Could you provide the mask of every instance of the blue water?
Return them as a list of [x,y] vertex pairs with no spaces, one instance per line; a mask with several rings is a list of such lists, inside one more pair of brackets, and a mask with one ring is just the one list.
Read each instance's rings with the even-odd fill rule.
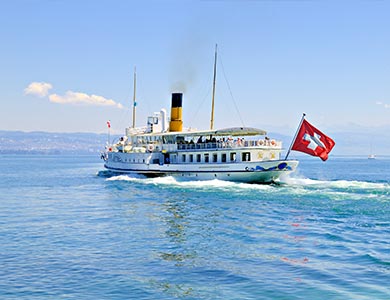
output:
[[325,163],[310,157],[302,159],[298,172],[278,185],[252,185],[219,181],[197,182],[178,182],[172,178],[145,179],[126,176],[105,177],[101,164],[97,157],[81,156],[18,156],[0,156],[0,299],[289,299],[390,299],[390,159],[382,158],[377,159],[332,157]]

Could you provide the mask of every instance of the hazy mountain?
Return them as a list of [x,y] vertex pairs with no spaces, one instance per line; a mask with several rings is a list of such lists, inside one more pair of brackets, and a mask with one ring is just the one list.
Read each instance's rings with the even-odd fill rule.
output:
[[[78,153],[83,154],[91,154],[98,153],[104,149],[108,138],[107,134],[83,133],[59,133],[37,132],[7,131],[0,131],[0,153],[33,153],[56,154]],[[366,127],[351,127],[343,131],[326,132],[329,136],[335,140],[336,144],[331,154],[334,155],[368,155],[372,153],[376,155],[390,155],[390,127],[364,128]],[[276,132],[269,132],[268,137],[283,141],[284,150],[287,150],[291,143],[293,136]],[[111,141],[120,137],[116,135],[111,135]],[[296,151],[294,155],[299,155]]]
[[[103,149],[107,142],[107,134],[81,133],[59,133],[37,132],[7,131],[0,131],[0,153],[7,153],[11,154],[18,153],[55,154],[78,153],[83,154],[94,153],[98,153]],[[117,136],[111,136],[111,140],[116,137]]]

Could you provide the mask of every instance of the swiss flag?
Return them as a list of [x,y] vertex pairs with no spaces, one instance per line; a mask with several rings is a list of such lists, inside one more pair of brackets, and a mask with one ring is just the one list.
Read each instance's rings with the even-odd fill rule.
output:
[[304,119],[300,127],[293,145],[291,149],[294,150],[306,153],[313,156],[318,156],[324,161],[328,159],[328,155],[336,143],[332,139],[327,136]]
[[107,121],[107,127],[110,128],[111,126],[110,121]]

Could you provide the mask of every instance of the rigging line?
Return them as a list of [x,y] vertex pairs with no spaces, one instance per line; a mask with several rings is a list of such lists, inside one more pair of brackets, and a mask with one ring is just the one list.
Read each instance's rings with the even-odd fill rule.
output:
[[205,100],[209,97],[211,90],[211,88],[209,88],[207,92],[197,109],[192,116],[192,117],[189,123],[192,124],[204,103],[205,103]]
[[[124,105],[123,106],[123,110],[121,114],[120,113],[120,117],[117,122],[118,122],[117,126],[123,128],[131,127],[131,121],[130,121],[132,117],[132,110],[133,106],[131,105],[127,105],[128,104],[128,100],[125,100],[126,105]],[[133,95],[134,91],[133,92],[129,92],[129,95]],[[126,97],[126,99],[130,98],[130,96],[128,97]],[[127,92],[126,93],[127,95]]]
[[[200,94],[204,92],[206,92],[206,93],[203,98],[199,105],[197,107],[195,111],[192,115],[190,121],[189,119],[189,124],[193,124],[193,123],[197,116],[200,110],[203,106],[206,100],[209,96],[211,92],[211,88],[208,83],[211,81],[210,76],[211,76],[210,73],[207,79],[206,78],[202,85],[203,87],[201,92],[197,93],[199,96],[200,98]],[[205,88],[206,87],[208,88]]]
[[227,79],[224,68],[221,55],[219,55],[220,61],[222,68],[222,72],[224,76],[227,86],[233,101],[233,103],[237,112],[239,118],[243,127],[245,127],[245,125],[242,118],[239,110],[233,95],[231,90],[230,85]]
[[111,121],[112,120],[113,120],[111,123],[112,128],[126,128],[130,126],[129,122],[131,114],[131,112],[130,114],[131,108],[127,106],[129,105],[123,105],[123,109],[120,109],[120,113],[119,111],[116,115],[116,117],[112,117]]

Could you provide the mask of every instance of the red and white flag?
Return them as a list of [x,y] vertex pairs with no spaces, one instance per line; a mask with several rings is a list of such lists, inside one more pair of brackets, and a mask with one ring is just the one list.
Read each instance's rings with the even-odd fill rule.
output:
[[332,139],[327,136],[304,119],[303,120],[291,149],[294,150],[306,153],[313,156],[318,156],[324,161],[328,159],[328,155],[336,143]]
[[111,128],[111,126],[110,121],[107,121],[107,127],[110,128]]

